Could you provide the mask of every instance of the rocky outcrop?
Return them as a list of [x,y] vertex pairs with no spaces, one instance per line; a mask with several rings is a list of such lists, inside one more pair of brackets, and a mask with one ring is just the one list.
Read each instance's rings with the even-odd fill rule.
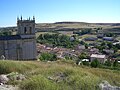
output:
[[10,79],[6,76],[8,75],[0,75],[0,84],[6,84],[9,80]]
[[110,85],[107,81],[103,81],[103,82],[99,84],[99,86],[100,90],[120,90],[120,87],[116,86],[114,86]]
[[58,83],[65,80],[67,76],[63,73],[57,73],[52,76],[49,76],[48,79],[51,80],[52,80]]
[[18,90],[18,87],[14,87],[11,85],[0,85],[0,90]]
[[17,73],[19,72],[14,72],[10,73],[5,75],[5,74],[0,75],[0,90],[18,90],[18,87],[16,86],[10,85],[6,85],[10,82],[14,82],[15,81],[20,82],[26,79],[24,75],[22,74]]
[[26,79],[24,75],[22,74],[17,73],[19,72],[13,72],[9,74],[7,74],[7,76],[8,78],[13,81],[13,80],[16,81],[21,81]]

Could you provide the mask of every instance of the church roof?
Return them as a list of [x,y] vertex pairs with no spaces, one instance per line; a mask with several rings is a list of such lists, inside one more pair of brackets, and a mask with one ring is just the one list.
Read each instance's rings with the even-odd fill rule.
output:
[[16,40],[21,39],[21,36],[19,35],[11,35],[9,36],[0,36],[0,40]]

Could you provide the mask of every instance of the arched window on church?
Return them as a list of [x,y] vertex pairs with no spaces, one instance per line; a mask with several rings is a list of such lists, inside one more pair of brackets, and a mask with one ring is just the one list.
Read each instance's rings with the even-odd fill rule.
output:
[[27,30],[25,26],[24,29],[24,33],[27,34]]
[[32,33],[32,27],[30,27],[29,32],[31,35]]

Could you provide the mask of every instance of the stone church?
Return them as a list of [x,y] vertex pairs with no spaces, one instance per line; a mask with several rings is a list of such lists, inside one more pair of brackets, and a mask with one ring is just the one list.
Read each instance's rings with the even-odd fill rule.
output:
[[30,18],[26,20],[22,20],[22,16],[19,20],[19,18],[17,18],[17,33],[16,35],[4,36],[0,36],[0,56],[3,56],[4,54],[5,59],[10,60],[35,60],[37,55],[35,54],[37,54],[36,49],[36,44],[35,29],[35,20],[34,15],[32,21]]

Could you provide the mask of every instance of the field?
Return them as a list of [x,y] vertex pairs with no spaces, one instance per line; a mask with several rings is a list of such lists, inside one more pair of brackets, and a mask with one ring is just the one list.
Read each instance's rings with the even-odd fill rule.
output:
[[47,34],[45,33],[54,34],[53,32],[52,32],[37,32],[36,34],[36,38],[41,34]]
[[17,85],[22,89],[20,90],[99,90],[98,87],[99,83],[103,81],[104,80],[106,80],[112,85],[120,86],[120,71],[110,70],[105,69],[91,68],[83,66],[79,66],[75,65],[73,61],[61,61],[49,62],[31,61],[0,61],[0,74],[6,74],[12,72],[18,72],[23,74],[28,78]]
[[36,28],[93,28],[97,27],[95,28],[102,27],[107,28],[111,28],[111,24],[106,24],[108,25],[104,24],[101,24],[103,25],[94,23],[78,22],[58,22],[56,23],[38,23],[36,24]]

